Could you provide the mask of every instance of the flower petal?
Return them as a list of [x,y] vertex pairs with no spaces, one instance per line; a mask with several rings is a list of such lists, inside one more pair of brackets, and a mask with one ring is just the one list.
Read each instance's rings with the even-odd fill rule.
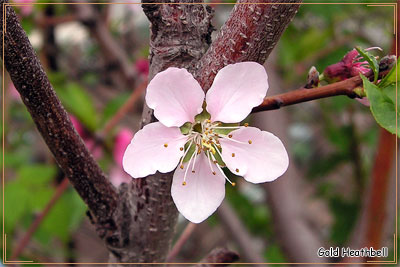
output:
[[217,174],[213,175],[208,162],[208,158],[202,153],[197,156],[195,164],[194,173],[192,173],[192,164],[190,164],[186,179],[186,185],[182,185],[185,172],[189,164],[185,164],[185,169],[177,168],[174,174],[171,192],[172,197],[180,213],[191,222],[196,223],[200,223],[210,216],[218,208],[225,196],[225,179],[219,171],[213,166]]
[[[289,161],[286,150],[280,139],[271,133],[259,130],[258,128],[250,127],[245,127],[231,132],[232,138],[224,138],[219,140],[222,148],[222,157],[228,168],[234,173],[243,177],[248,181],[254,183],[260,183],[272,181],[276,179],[284,173],[287,169]],[[240,142],[241,143],[235,142],[235,140]]]
[[219,121],[227,123],[232,123],[239,122],[246,118],[254,107],[260,105],[266,95],[268,88],[268,76],[263,66],[254,62],[244,62],[226,66],[218,72],[211,87],[206,96],[207,110],[211,115],[211,121]]
[[202,112],[202,105],[204,101],[204,93],[197,81],[193,77],[186,69],[175,68],[171,67],[166,70],[159,73],[151,80],[147,88],[146,101],[147,105],[154,110],[154,115],[160,122],[169,127],[174,126],[180,127],[187,122],[194,122],[194,117],[198,114]]
[[157,171],[164,173],[172,171],[178,164],[184,152],[179,149],[184,146],[186,139],[184,135],[182,135],[179,128],[175,127],[168,128],[158,121],[147,125],[141,130],[136,133],[127,148],[123,157],[123,167],[125,171],[135,178],[141,178],[153,174]]

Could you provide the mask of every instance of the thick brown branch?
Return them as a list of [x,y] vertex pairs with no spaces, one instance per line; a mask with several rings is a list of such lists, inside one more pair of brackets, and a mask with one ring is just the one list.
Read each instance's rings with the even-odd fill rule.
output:
[[[1,18],[1,24],[6,26],[6,31],[3,36],[3,27],[0,34],[4,41],[3,54],[3,62],[13,82],[38,129],[65,175],[69,177],[70,181],[88,206],[98,227],[100,235],[104,235],[106,230],[115,229],[112,220],[112,214],[117,204],[117,196],[115,190],[93,158],[72,125],[67,114],[56,95],[25,33],[20,24],[12,7],[8,6],[5,13],[6,21]],[[1,0],[1,11],[3,12],[7,1]]]
[[[318,99],[323,98],[341,95],[346,95],[352,98],[358,97],[354,91],[354,90],[362,85],[362,80],[360,76],[356,76],[349,79],[335,83],[320,87],[311,89],[306,89],[303,87],[296,90],[278,95],[265,98],[262,104],[256,107],[252,111],[253,113],[263,111],[278,109],[281,107],[300,103]],[[374,75],[370,72],[365,75],[370,78]],[[389,72],[387,71],[380,73],[380,76],[383,76]]]
[[246,61],[254,61],[263,64],[277,43],[285,29],[298,10],[301,0],[291,0],[287,1],[273,0],[268,3],[262,4],[248,4],[255,1],[247,0],[239,0],[235,6],[229,18],[224,25],[215,40],[210,47],[207,52],[197,64],[195,76],[201,85],[203,89],[207,90],[212,83],[216,74],[220,69],[229,64]]
[[[116,221],[118,221],[118,230],[108,244],[109,248],[112,252],[110,262],[163,262],[170,247],[178,214],[171,196],[172,173],[157,173],[142,179],[134,179],[130,185],[124,185],[120,187],[120,200],[116,215]],[[150,53],[150,75],[149,80],[157,73],[171,66],[185,68],[191,70],[206,50],[210,42],[211,24],[211,9],[204,5],[167,5],[147,4],[142,6],[151,24]],[[152,111],[145,106],[142,118],[142,126],[155,121]],[[191,0],[186,2],[199,2]]]

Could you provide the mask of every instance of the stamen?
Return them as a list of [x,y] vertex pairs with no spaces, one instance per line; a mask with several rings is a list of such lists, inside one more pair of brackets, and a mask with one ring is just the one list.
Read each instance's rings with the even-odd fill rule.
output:
[[181,169],[183,169],[183,161],[187,154],[190,149],[191,146],[193,142],[193,138],[190,139],[192,139],[187,149],[184,153],[184,154],[181,159],[180,161]]
[[[207,154],[208,162],[209,162],[209,166],[213,174],[215,175],[215,172],[212,167],[210,153],[208,150]],[[214,162],[215,164],[215,161]]]
[[196,150],[194,153],[194,161],[192,167],[192,173],[195,173],[195,170],[194,169],[197,156],[199,154]]
[[222,135],[219,137],[235,142],[241,144],[248,144],[246,142],[242,142],[234,139],[232,139],[232,135],[230,135],[229,134],[228,139],[226,135]]
[[186,185],[186,178],[188,170],[190,166],[191,162],[193,158],[197,153],[193,153],[188,163],[184,176],[184,181],[183,181]]
[[368,47],[370,48],[366,48],[365,51],[376,50],[383,51],[382,48],[378,47]]
[[[236,184],[231,181],[230,180],[225,174],[221,168],[217,163],[216,165],[218,169],[222,174],[227,181],[232,185],[235,186],[233,185]],[[215,159],[213,155],[211,155],[213,160],[215,161]]]

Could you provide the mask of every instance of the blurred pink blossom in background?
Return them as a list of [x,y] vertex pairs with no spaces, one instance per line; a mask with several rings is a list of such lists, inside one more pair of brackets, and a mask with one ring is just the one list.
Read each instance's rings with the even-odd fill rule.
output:
[[123,128],[117,135],[115,139],[114,147],[113,152],[113,157],[116,164],[117,165],[110,170],[110,180],[113,185],[117,187],[122,183],[129,183],[132,178],[123,170],[122,163],[123,156],[127,147],[130,143],[133,137],[133,133],[129,129]]
[[34,0],[13,0],[14,3],[19,4],[26,4],[17,7],[21,10],[21,14],[24,16],[28,16],[32,13],[33,9],[33,4],[31,4],[37,2]]

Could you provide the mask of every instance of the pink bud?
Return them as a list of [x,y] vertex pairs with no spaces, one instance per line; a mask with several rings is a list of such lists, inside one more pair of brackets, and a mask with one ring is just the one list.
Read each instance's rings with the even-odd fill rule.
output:
[[149,63],[148,59],[142,58],[140,59],[139,59],[135,62],[135,66],[138,72],[142,75],[147,77],[149,72]]
[[358,61],[362,59],[360,58],[357,50],[353,49],[345,55],[341,61],[337,63],[330,65],[325,69],[323,73],[326,80],[331,83],[344,80],[355,76],[360,73],[364,74],[369,71],[368,64],[366,61]]

